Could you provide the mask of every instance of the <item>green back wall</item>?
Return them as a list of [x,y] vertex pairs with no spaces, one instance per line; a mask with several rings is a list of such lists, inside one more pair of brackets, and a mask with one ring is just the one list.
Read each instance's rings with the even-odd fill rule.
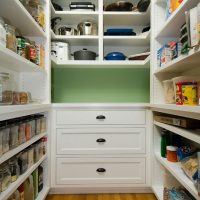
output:
[[104,103],[102,102],[124,103],[128,103],[149,102],[150,88],[150,74],[149,69],[98,69],[100,68],[92,69],[75,69],[70,68],[66,69],[52,69],[52,101],[55,103],[77,103],[91,102],[98,103],[96,102]]

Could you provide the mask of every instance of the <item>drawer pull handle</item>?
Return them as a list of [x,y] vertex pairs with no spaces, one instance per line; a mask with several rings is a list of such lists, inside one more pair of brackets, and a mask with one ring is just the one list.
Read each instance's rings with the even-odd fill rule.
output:
[[102,168],[98,168],[96,171],[100,173],[102,173],[106,172],[106,169]]
[[103,138],[100,138],[96,140],[96,142],[101,143],[103,143],[107,141]]
[[96,118],[96,119],[101,120],[103,120],[107,118],[103,115],[98,115]]

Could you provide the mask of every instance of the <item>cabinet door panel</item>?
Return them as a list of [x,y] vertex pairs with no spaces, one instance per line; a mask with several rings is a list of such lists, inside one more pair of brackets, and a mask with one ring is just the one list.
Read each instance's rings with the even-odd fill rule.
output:
[[109,154],[118,153],[116,154],[125,153],[145,153],[145,128],[95,128],[85,128],[81,129],[57,129],[57,154],[100,154],[111,153]]
[[105,183],[112,184],[119,183],[123,184],[127,183],[132,184],[145,184],[145,158],[100,158],[57,158],[57,184],[65,184],[63,185],[70,184],[101,184]]
[[114,124],[118,125],[133,124],[137,125],[144,124],[145,124],[145,110],[125,111],[101,111],[103,110],[95,111],[64,111],[59,110],[57,113],[56,121],[58,125],[62,125],[64,124],[69,125],[78,124],[83,125],[85,124],[89,125]]

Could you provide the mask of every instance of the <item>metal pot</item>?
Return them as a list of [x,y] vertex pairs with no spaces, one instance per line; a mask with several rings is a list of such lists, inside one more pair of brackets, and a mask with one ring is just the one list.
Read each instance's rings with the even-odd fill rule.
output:
[[126,57],[123,53],[119,52],[110,52],[112,53],[108,53],[105,57],[106,60],[125,60],[126,58]]
[[77,35],[78,32],[75,28],[66,26],[60,26],[58,29],[58,34],[61,35],[67,35],[68,36],[73,35]]
[[110,5],[106,6],[105,11],[132,11],[133,9],[133,4],[125,1],[117,1],[119,2],[108,4]]
[[79,23],[77,27],[78,30],[80,35],[98,35],[98,31],[97,24],[94,23],[90,21],[84,21],[86,22]]
[[84,49],[74,52],[75,53],[71,55],[74,56],[74,60],[96,60],[96,58],[98,55],[94,52],[88,50],[84,48]]

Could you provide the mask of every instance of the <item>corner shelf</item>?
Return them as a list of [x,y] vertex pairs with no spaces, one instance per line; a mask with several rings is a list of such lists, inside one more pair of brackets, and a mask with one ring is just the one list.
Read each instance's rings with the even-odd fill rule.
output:
[[151,5],[150,4],[146,12],[120,12],[104,11],[103,13],[104,25],[107,26],[112,25],[119,26],[119,24],[121,24],[125,26],[130,26],[131,23],[131,26],[141,26],[141,25],[145,26],[149,24],[150,22],[150,9]]
[[[6,18],[15,26],[19,29],[23,36],[32,36],[46,38],[46,34],[43,30],[29,13],[21,3],[19,0],[7,0],[5,1],[1,1],[0,5],[0,10],[1,16],[5,17]],[[2,2],[3,4],[2,6],[1,4]]]
[[[162,37],[179,37],[180,34],[179,33],[180,27],[184,24],[185,20],[185,11],[186,11],[194,7],[198,4],[199,0],[184,0],[181,4],[171,15],[167,20],[163,26],[161,26],[161,28],[159,32],[157,34],[155,38]],[[158,1],[159,4],[162,1]]]
[[5,47],[1,46],[0,47],[0,53],[1,67],[4,67],[11,70],[19,72],[44,72],[45,70],[41,68],[37,65],[26,59],[16,53]]
[[117,46],[148,46],[150,45],[150,30],[149,32],[142,34],[134,36],[105,36],[103,37],[104,41],[104,45]]
[[55,34],[51,29],[51,39],[57,41],[64,41],[69,42],[70,45],[81,46],[91,46],[98,45],[99,36],[82,35],[72,36],[55,35]]
[[21,151],[34,143],[39,140],[43,137],[47,135],[47,133],[42,133],[40,134],[35,136],[28,141],[13,149],[7,152],[0,157],[0,164],[1,164],[12,157],[17,154]]
[[127,60],[123,61],[110,61],[102,60],[104,61],[96,60],[91,60],[87,61],[83,60],[84,61],[74,60],[70,60],[66,63],[56,63],[56,62],[52,57],[52,67],[55,68],[138,68],[136,69],[143,68],[150,68],[150,59],[149,56],[146,60],[142,61],[131,61]]
[[155,75],[159,75],[164,73],[183,72],[190,69],[196,67],[194,66],[195,64],[197,68],[198,66],[199,68],[200,56],[200,49],[193,49],[186,55],[182,55],[175,59],[163,66],[158,69],[154,72]]
[[24,174],[20,175],[16,181],[10,184],[8,188],[6,189],[8,190],[6,190],[0,194],[0,199],[3,200],[7,200],[12,193],[15,192],[16,189],[31,175],[34,170],[38,168],[38,167],[47,157],[47,155],[44,155],[40,160],[27,170]]
[[200,197],[198,195],[197,189],[196,189],[194,184],[185,174],[181,168],[180,163],[175,163],[167,161],[167,159],[166,158],[162,158],[158,152],[156,154],[155,152],[156,159],[171,173],[185,188],[196,198],[194,199],[200,200]]

